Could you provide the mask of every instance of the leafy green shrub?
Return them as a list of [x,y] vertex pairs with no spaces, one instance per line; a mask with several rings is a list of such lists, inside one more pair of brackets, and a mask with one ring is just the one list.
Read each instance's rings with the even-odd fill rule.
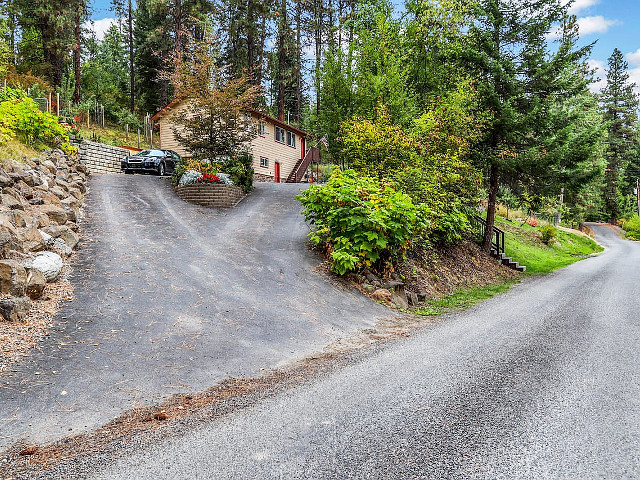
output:
[[0,102],[0,143],[4,143],[15,136],[28,145],[38,148],[43,147],[55,147],[60,148],[67,153],[75,153],[75,148],[68,143],[69,128],[59,123],[57,117],[46,112],[41,112],[33,99],[26,97],[21,97]]
[[249,193],[253,188],[254,172],[253,165],[253,156],[245,151],[231,157],[227,157],[226,161],[222,163],[221,171],[228,174],[235,185],[242,187],[242,188],[245,193]]
[[368,268],[381,272],[388,266],[391,260],[403,257],[412,240],[427,229],[422,208],[413,204],[410,197],[385,184],[381,184],[371,178],[358,176],[354,170],[341,171],[336,169],[325,187],[314,185],[296,197],[303,205],[305,218],[316,226],[309,236],[312,242],[317,245],[323,245],[330,254],[332,270],[341,275],[353,270]]
[[556,228],[551,225],[545,225],[540,228],[541,238],[542,242],[546,245],[548,245],[554,241],[557,235]]
[[640,240],[640,217],[636,216],[633,216],[625,222],[623,227],[626,233],[626,237],[633,240]]

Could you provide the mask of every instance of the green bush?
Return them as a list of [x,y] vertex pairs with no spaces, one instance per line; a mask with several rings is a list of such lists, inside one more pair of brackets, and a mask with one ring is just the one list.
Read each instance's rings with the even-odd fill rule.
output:
[[640,217],[634,216],[628,220],[624,223],[623,227],[626,233],[626,237],[633,240],[640,240]]
[[540,228],[541,238],[542,242],[546,245],[548,245],[554,241],[557,235],[556,228],[551,225],[545,225]]
[[403,257],[412,240],[422,234],[427,229],[422,208],[413,204],[409,196],[397,191],[388,185],[382,184],[368,177],[360,177],[352,170],[342,171],[336,169],[325,187],[314,185],[296,197],[303,205],[305,218],[316,226],[309,236],[314,244],[324,246],[330,254],[332,270],[341,275],[354,270],[369,268],[381,273],[390,266],[392,260]]
[[26,97],[21,97],[0,102],[0,144],[12,138],[17,138],[27,145],[37,148],[47,147],[60,148],[67,153],[74,153],[74,148],[68,143],[69,128],[59,123],[57,117],[46,112],[41,112],[33,99]]

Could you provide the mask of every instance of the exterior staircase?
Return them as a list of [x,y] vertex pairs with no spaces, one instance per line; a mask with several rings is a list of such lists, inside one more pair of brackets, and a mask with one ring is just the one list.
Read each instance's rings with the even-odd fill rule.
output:
[[304,175],[309,166],[313,162],[319,162],[320,156],[320,150],[315,147],[310,147],[307,152],[305,156],[299,160],[297,162],[285,181],[287,183],[299,183]]
[[[493,225],[492,247],[490,252],[493,257],[499,260],[501,264],[520,272],[526,272],[526,266],[520,264],[505,254],[505,232],[497,227]],[[475,215],[470,219],[476,228],[476,232],[479,234],[477,238],[482,241],[486,227],[486,220],[479,216]]]

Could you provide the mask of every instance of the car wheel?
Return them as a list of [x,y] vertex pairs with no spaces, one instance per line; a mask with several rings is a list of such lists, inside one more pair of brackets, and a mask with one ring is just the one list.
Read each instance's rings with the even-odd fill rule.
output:
[[160,164],[158,168],[158,175],[160,176],[164,176],[165,174],[165,167],[164,163],[160,163]]
[[124,171],[125,174],[131,174],[133,173],[132,170],[126,169]]

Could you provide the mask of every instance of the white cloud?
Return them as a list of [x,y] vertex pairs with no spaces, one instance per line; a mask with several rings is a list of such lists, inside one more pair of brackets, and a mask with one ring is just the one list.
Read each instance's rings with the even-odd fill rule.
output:
[[586,17],[582,17],[577,19],[580,35],[588,35],[596,33],[606,33],[610,27],[621,24],[621,21],[607,19],[602,16],[590,16]]
[[628,70],[629,76],[629,82],[635,83],[636,87],[635,88],[636,93],[640,94],[640,68],[634,68]]
[[[587,61],[589,67],[595,70],[594,76],[597,81],[589,85],[589,89],[594,93],[600,93],[606,85],[606,77],[608,65],[605,61],[591,59]],[[635,90],[638,95],[640,95],[640,67],[636,68],[632,68],[628,70],[629,78],[629,82],[636,84]]]
[[[569,14],[576,15],[589,8],[601,2],[598,0],[576,0],[570,7],[568,11]],[[569,0],[566,0],[565,4],[569,4]]]
[[629,64],[640,67],[640,49],[638,49],[638,50],[634,52],[630,52],[626,54],[626,58],[629,63]]
[[96,20],[85,22],[83,27],[94,32],[98,40],[102,41],[104,37],[110,26],[116,24],[116,18],[103,18],[105,19]]
[[604,61],[593,59],[589,59],[587,62],[588,66],[594,71],[594,78],[597,80],[589,85],[589,89],[594,93],[599,93],[605,85],[606,81],[606,64]]

